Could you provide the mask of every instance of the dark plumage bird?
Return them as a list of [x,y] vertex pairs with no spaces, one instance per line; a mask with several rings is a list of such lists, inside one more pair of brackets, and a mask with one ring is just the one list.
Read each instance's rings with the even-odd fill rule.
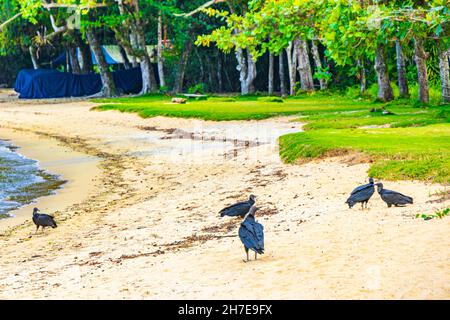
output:
[[249,211],[251,207],[255,204],[256,196],[254,195],[250,195],[248,201],[242,201],[227,207],[223,209],[219,212],[221,217],[226,216],[239,216],[244,217]]
[[369,178],[369,183],[367,184],[362,185],[354,189],[349,197],[346,202],[349,206],[349,208],[352,208],[356,203],[360,202],[361,203],[361,207],[363,210],[364,206],[364,202],[366,204],[366,208],[367,208],[367,204],[369,200],[373,194],[375,190],[374,186],[374,182],[373,178]]
[[38,213],[39,209],[34,207],[33,212],[33,217],[32,219],[34,223],[37,226],[36,230],[36,234],[40,226],[41,226],[43,231],[45,227],[50,227],[54,228],[58,227],[53,217],[49,215],[45,214]]
[[413,204],[413,198],[402,194],[398,192],[389,190],[383,188],[383,184],[381,183],[377,183],[378,191],[383,201],[390,207],[393,205],[396,206],[403,206],[407,204]]
[[253,250],[255,253],[255,261],[257,258],[257,254],[264,254],[264,228],[262,224],[258,223],[255,219],[255,212],[259,209],[253,206],[252,206],[249,211],[246,215],[239,229],[239,236],[244,246],[247,258],[246,262],[249,261],[249,250]]

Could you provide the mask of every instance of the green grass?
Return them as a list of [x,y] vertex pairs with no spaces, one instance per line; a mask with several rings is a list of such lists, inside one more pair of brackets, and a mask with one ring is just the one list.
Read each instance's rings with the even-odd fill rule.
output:
[[[381,111],[370,112],[369,108],[360,111],[346,112],[335,112],[331,113],[325,112],[319,114],[306,117],[300,120],[308,123],[304,128],[308,130],[331,128],[338,129],[353,128],[357,128],[365,126],[375,126],[390,125],[390,127],[403,127],[422,126],[439,123],[450,123],[450,106],[435,106],[424,108],[416,108],[408,106],[398,105],[384,105],[386,109],[394,113],[393,115],[383,115]],[[376,108],[380,111],[380,106]]]
[[[210,97],[206,100],[188,100],[186,104],[172,104],[169,97],[154,95],[130,98],[94,100],[103,104],[96,110],[117,110],[123,112],[134,112],[145,118],[157,116],[196,118],[219,121],[234,120],[258,120],[276,116],[299,115],[298,121],[305,122],[305,131],[280,137],[280,155],[285,162],[293,163],[301,159],[311,159],[341,152],[362,152],[374,159],[369,171],[369,175],[382,179],[394,180],[399,179],[414,179],[445,183],[450,183],[450,105],[418,107],[408,99],[401,99],[388,103],[375,103],[361,98],[355,99],[328,93],[320,94],[316,93],[285,99],[257,96]],[[382,106],[395,114],[383,115],[381,111]],[[374,107],[378,111],[370,112]]]
[[307,97],[294,99],[286,99],[282,100],[278,97],[261,97],[255,96],[233,97],[211,97],[206,100],[190,100],[185,104],[174,104],[170,102],[171,98],[155,95],[132,98],[102,99],[93,101],[102,103],[96,110],[117,110],[123,112],[131,112],[138,113],[141,117],[145,118],[157,116],[162,116],[186,118],[198,118],[206,120],[222,121],[233,120],[259,120],[277,116],[316,114],[322,112],[327,112],[361,110],[367,109],[367,103],[359,101],[354,101],[350,99],[343,99],[338,97],[318,96],[313,99]]
[[402,128],[358,129],[320,129],[291,134],[280,137],[280,155],[287,162],[294,162],[300,158],[313,158],[320,157],[337,150],[345,150],[363,152],[373,157],[375,161],[369,171],[369,175],[376,177],[390,180],[401,179],[415,179],[446,183],[450,183],[450,126],[446,124],[435,124],[430,126]]
[[436,218],[442,219],[447,216],[450,215],[450,208],[446,208],[446,209],[440,211],[436,211],[435,214],[418,214],[417,213],[416,218],[421,218],[425,220],[430,220]]

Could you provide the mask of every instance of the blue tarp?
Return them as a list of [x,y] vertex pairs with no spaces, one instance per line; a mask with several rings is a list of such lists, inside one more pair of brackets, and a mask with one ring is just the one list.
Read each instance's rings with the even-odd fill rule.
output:
[[[53,67],[56,67],[60,65],[65,65],[67,61],[67,52],[65,52],[56,57],[52,62]],[[112,64],[118,64],[121,62],[116,61],[108,52],[103,46],[102,50],[106,60],[107,64],[111,65]],[[96,66],[97,62],[94,55],[92,51],[91,50],[92,63]],[[77,47],[76,51],[78,55],[78,53],[79,49]]]
[[[95,94],[101,91],[102,85],[101,79],[99,74],[76,75],[71,73],[66,73],[51,69],[41,69],[35,70],[28,69],[20,71],[17,77],[15,85],[15,91],[19,93],[19,98],[24,99],[40,99],[51,98],[74,97],[87,96]],[[140,68],[132,68],[134,69],[116,71],[112,73],[117,88],[123,93],[138,93],[142,87],[142,78]]]

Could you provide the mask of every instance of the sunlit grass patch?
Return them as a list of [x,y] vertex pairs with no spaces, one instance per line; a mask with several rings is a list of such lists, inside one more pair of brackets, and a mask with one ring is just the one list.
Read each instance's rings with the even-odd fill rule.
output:
[[282,99],[278,97],[245,96],[227,97],[210,97],[206,100],[197,101],[193,100],[189,100],[186,104],[177,104],[171,103],[171,98],[159,95],[150,95],[141,97],[105,99],[98,99],[93,101],[103,103],[94,109],[101,110],[117,110],[123,112],[134,112],[145,118],[159,116],[190,118],[198,118],[206,120],[224,121],[229,120],[259,120],[277,116],[300,115],[306,115],[317,114],[321,112],[327,112],[363,110],[369,107],[365,102],[354,101],[336,96],[331,97],[327,96],[309,97],[300,99]]
[[291,134],[280,137],[280,155],[287,162],[294,162],[302,158],[309,159],[323,156],[334,150],[343,150],[367,153],[375,159],[368,173],[378,178],[391,179],[415,179],[449,183],[450,179],[450,126],[442,124],[421,127],[366,129],[320,129]]

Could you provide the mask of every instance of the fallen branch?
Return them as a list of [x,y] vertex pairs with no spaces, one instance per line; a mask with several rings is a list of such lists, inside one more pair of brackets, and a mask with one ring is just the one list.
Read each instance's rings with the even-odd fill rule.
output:
[[23,13],[18,13],[12,17],[4,22],[0,25],[0,31],[6,26],[13,21],[23,15],[21,14]]
[[42,3],[42,7],[46,9],[61,8],[83,9],[96,8],[103,7],[107,7],[108,5],[109,4],[101,3],[89,5],[86,5],[82,6],[77,4],[73,4],[55,3]]
[[200,6],[194,10],[190,12],[186,13],[183,13],[179,14],[175,13],[174,16],[181,17],[189,17],[204,9],[205,9],[217,3],[222,3],[227,1],[225,0],[211,0]]

